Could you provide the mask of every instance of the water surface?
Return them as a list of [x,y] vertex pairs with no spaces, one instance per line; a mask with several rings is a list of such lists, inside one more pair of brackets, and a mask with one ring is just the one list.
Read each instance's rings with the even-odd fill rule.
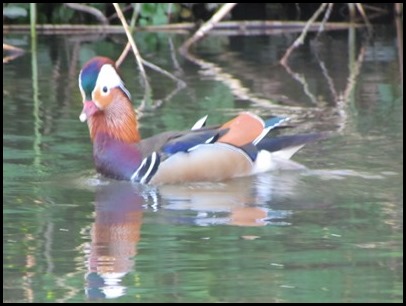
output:
[[[136,36],[140,51],[146,59],[172,72],[188,85],[178,90],[174,81],[148,69],[154,100],[161,100],[161,107],[140,113],[141,133],[147,136],[166,130],[190,128],[199,117],[209,114],[209,123],[225,122],[240,111],[248,110],[262,116],[283,115],[291,117],[292,128],[281,133],[330,131],[330,139],[305,147],[293,159],[307,166],[307,170],[270,173],[218,183],[203,183],[156,187],[134,185],[105,179],[94,172],[87,126],[77,120],[82,106],[76,79],[81,65],[93,55],[119,56],[126,37],[39,36],[37,52],[30,52],[29,35],[7,35],[5,39],[28,50],[23,56],[3,66],[3,301],[10,302],[231,302],[401,302],[403,297],[403,92],[394,28],[381,28],[373,40],[364,46],[361,33],[355,33],[350,40],[348,31],[330,33],[319,44],[312,42],[293,52],[288,69],[276,64],[295,37],[290,35],[256,36],[211,36],[200,42],[188,59],[175,51],[186,37],[173,35],[150,33]],[[137,107],[144,96],[134,59],[131,54],[120,68]]]

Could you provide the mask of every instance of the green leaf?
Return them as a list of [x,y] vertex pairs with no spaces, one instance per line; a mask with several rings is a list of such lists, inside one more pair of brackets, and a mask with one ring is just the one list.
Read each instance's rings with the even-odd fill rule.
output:
[[141,15],[144,17],[149,17],[153,16],[157,9],[157,5],[159,4],[151,3],[143,3],[141,7]]

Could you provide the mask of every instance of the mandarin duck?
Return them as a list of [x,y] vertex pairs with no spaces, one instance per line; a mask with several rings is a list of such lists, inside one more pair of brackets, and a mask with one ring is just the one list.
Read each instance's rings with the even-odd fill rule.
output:
[[242,112],[230,121],[216,126],[206,127],[207,116],[197,121],[190,130],[164,132],[142,140],[138,128],[137,114],[132,105],[130,94],[126,88],[112,60],[108,58],[99,56],[91,59],[84,65],[79,75],[79,86],[83,101],[83,109],[79,117],[82,122],[87,121],[91,140],[93,144],[93,157],[96,171],[109,178],[156,185],[192,182],[208,182],[221,181],[237,177],[252,175],[263,172],[282,168],[291,157],[295,153],[306,144],[322,138],[322,133],[267,137],[269,131],[277,127],[288,118],[273,117],[265,121],[251,112]]

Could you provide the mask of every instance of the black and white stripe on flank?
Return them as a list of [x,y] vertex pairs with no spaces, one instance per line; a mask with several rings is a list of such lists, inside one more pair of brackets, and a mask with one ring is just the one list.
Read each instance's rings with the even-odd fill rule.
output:
[[155,152],[152,153],[152,154],[145,158],[143,160],[141,164],[131,177],[131,181],[134,182],[138,182],[144,184],[148,184],[148,183],[156,172],[160,163],[160,159],[159,155]]

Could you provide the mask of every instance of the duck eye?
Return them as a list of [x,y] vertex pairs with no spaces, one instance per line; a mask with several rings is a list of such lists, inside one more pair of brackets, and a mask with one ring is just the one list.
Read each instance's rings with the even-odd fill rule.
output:
[[108,91],[108,90],[107,86],[103,86],[102,91],[104,92],[102,93],[107,93]]

